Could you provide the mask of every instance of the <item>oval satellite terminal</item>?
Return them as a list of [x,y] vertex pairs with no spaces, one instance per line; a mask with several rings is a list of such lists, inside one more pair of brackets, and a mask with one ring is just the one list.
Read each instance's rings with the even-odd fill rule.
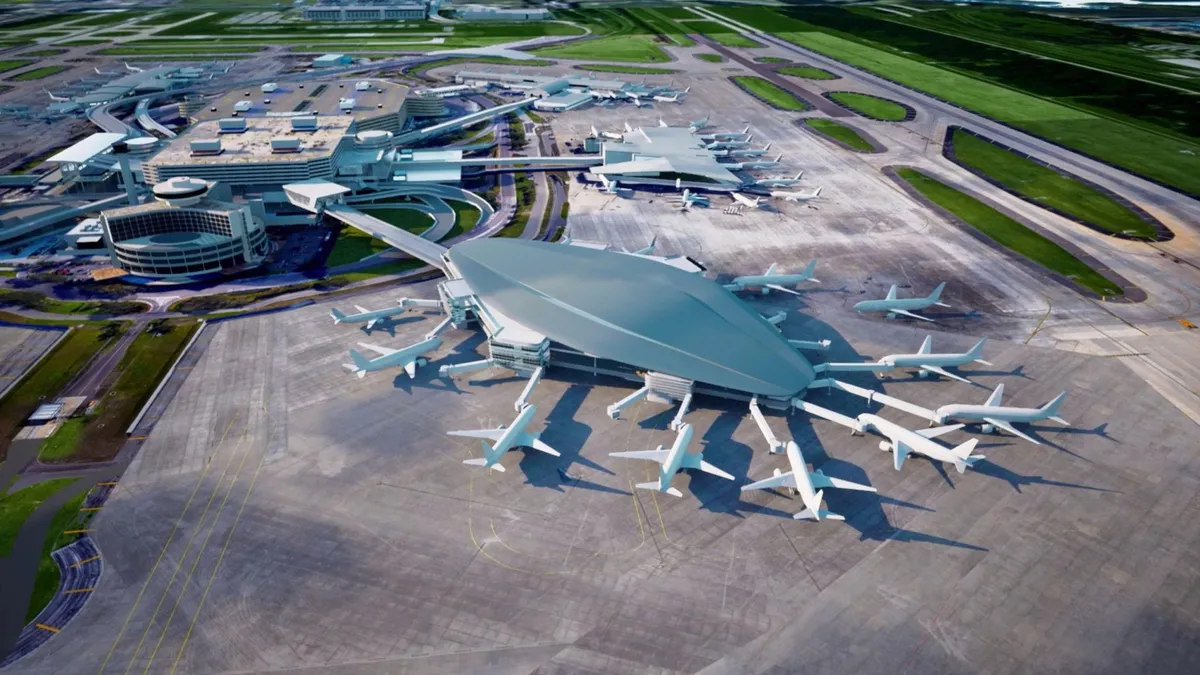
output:
[[733,390],[771,397],[790,397],[804,390],[815,378],[813,367],[768,322],[723,287],[706,278],[645,258],[616,252],[522,240],[484,239],[461,243],[448,250],[449,259],[480,299],[514,320],[558,342],[590,355]]

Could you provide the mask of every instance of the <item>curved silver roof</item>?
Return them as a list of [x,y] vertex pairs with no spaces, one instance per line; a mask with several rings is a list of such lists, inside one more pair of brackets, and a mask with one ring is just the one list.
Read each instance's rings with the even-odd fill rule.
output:
[[704,277],[634,255],[565,245],[509,239],[485,239],[465,242],[450,249],[449,258],[480,299],[516,321],[557,341],[587,354],[738,391],[769,396],[789,396],[800,392],[815,378],[812,367],[775,328],[723,287]]

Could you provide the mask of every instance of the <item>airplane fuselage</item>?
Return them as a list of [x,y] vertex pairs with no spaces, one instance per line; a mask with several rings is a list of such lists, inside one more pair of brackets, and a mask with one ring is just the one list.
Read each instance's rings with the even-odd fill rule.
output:
[[769,284],[783,286],[794,286],[809,280],[810,276],[799,274],[790,274],[788,275],[754,275],[739,277],[735,278],[731,283],[742,287],[765,287]]
[[385,355],[370,360],[370,362],[360,367],[361,371],[372,372],[394,367],[405,367],[410,363],[415,361],[424,354],[438,349],[442,344],[442,339],[434,337]]
[[892,366],[903,367],[937,366],[941,367],[965,365],[974,361],[976,357],[968,353],[950,354],[928,354],[900,354],[888,355],[879,359],[879,363]]
[[911,452],[917,453],[938,461],[953,463],[959,460],[949,449],[931,439],[922,436],[913,431],[873,414],[865,413],[857,416],[860,431],[872,430],[886,437],[889,441],[880,444],[881,449],[896,452],[898,446],[902,444]]
[[860,312],[871,311],[887,312],[899,309],[909,311],[921,310],[932,306],[937,303],[927,298],[907,298],[905,299],[896,299],[868,300],[862,301],[854,305],[854,309]]
[[672,479],[682,468],[687,450],[693,435],[693,430],[690,424],[685,423],[680,426],[678,434],[669,451],[666,462],[660,465],[659,478],[659,490],[665,492],[670,488]]
[[532,420],[536,411],[534,404],[526,404],[509,427],[505,429],[503,434],[486,454],[490,464],[493,464],[511,449],[518,446],[520,440],[524,435],[529,424]]
[[790,466],[797,491],[806,507],[814,513],[819,512],[821,507],[820,501],[818,497],[805,461],[799,450],[799,446],[793,441],[789,441],[786,448],[786,455]]
[[1005,422],[1030,423],[1049,419],[1054,413],[1049,412],[1034,408],[1027,408],[1004,406],[995,407],[975,405],[950,404],[939,408],[934,411],[938,424],[949,420],[972,421],[983,421],[988,418]]

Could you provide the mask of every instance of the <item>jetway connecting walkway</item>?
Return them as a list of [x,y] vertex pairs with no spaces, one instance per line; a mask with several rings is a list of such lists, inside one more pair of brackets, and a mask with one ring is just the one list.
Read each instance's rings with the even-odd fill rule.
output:
[[448,250],[441,245],[350,207],[339,204],[327,204],[324,208],[324,213],[344,223],[383,241],[389,245],[446,272],[446,263],[442,256]]
[[[837,389],[865,399],[869,405],[876,402],[931,421],[935,421],[936,417],[933,411],[928,409],[892,396],[873,390],[854,385],[831,378],[814,380],[807,389],[811,390],[824,387],[828,390]],[[843,415],[815,406],[799,399],[792,401],[795,407],[847,426],[857,427],[857,422]],[[810,411],[808,407],[819,408],[821,412]]]

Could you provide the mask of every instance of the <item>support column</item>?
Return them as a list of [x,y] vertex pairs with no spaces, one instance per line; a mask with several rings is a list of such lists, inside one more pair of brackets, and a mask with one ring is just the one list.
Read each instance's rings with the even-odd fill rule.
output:
[[678,431],[682,425],[684,416],[688,413],[693,395],[690,393],[685,395],[675,416],[669,426],[672,431]]
[[536,385],[540,380],[544,372],[544,366],[539,366],[534,370],[529,379],[521,394],[515,402],[514,407],[517,412],[520,412],[527,403],[528,399]]
[[608,406],[607,411],[608,415],[614,420],[619,418],[621,411],[646,397],[649,392],[649,387],[644,387],[634,392],[612,405]]
[[784,444],[780,443],[767,423],[758,405],[757,397],[753,397],[749,405],[749,408],[752,416],[768,444],[770,453],[775,454],[784,451]]
[[495,366],[494,362],[490,359],[474,361],[457,364],[443,365],[439,368],[439,377],[449,377],[456,374],[469,372],[486,369]]

